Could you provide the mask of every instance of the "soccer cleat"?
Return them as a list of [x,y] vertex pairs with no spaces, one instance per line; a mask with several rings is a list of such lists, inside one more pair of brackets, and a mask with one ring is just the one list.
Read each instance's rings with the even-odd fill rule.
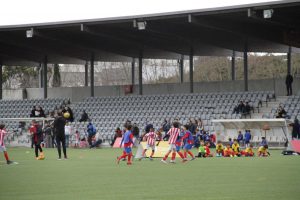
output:
[[14,162],[9,160],[7,160],[7,164],[9,165],[10,164],[14,164]]
[[120,160],[119,157],[117,157],[116,164],[119,164]]
[[182,163],[184,163],[188,161],[186,158],[182,160]]
[[144,157],[143,156],[138,159],[140,161],[146,157]]
[[166,160],[162,159],[161,162],[167,164]]
[[127,165],[132,165],[132,162],[128,162]]
[[175,164],[176,163],[175,160],[170,160],[170,163]]
[[148,160],[153,161],[153,158],[151,157],[148,158],[150,159]]
[[194,157],[189,160],[192,161],[196,159],[195,157]]
[[60,158],[56,159],[60,161],[62,159]]

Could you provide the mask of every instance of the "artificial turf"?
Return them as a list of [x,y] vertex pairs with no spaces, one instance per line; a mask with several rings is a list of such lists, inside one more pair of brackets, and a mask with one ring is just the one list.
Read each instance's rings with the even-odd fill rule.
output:
[[121,154],[121,149],[68,149],[69,160],[57,160],[57,153],[55,149],[45,149],[46,160],[39,161],[35,160],[33,150],[28,148],[11,148],[7,150],[11,158],[20,163],[16,165],[6,165],[4,157],[0,154],[0,200],[32,200],[36,199],[43,200],[54,200],[101,199],[108,200],[113,199],[148,200],[153,199],[158,200],[183,199],[203,199],[207,200],[216,199],[269,200],[280,199],[284,200],[300,198],[300,174],[299,170],[300,162],[300,156],[282,156],[278,150],[271,151],[271,157],[263,158],[256,157],[252,158],[201,158],[185,163],[180,163],[177,157],[177,164],[162,164],[160,159],[135,161],[132,166],[127,166],[125,162],[121,162],[118,166],[115,162],[116,157]]

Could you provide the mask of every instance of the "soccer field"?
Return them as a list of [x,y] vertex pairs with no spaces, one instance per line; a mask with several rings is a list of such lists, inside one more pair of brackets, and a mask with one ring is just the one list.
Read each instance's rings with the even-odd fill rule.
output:
[[20,163],[16,165],[5,165],[4,156],[0,155],[0,200],[26,199],[30,200],[37,199],[41,200],[96,199],[128,199],[133,200],[150,199],[163,200],[178,199],[182,200],[187,199],[228,199],[232,200],[236,199],[251,200],[298,199],[300,198],[300,156],[281,156],[279,151],[271,151],[271,157],[265,158],[201,158],[182,164],[177,157],[177,164],[162,164],[159,159],[135,161],[132,166],[127,166],[125,161],[116,166],[115,158],[122,153],[120,149],[68,149],[69,159],[58,161],[56,149],[45,149],[46,160],[39,161],[35,160],[33,150],[28,148],[11,148],[7,150],[12,159]]

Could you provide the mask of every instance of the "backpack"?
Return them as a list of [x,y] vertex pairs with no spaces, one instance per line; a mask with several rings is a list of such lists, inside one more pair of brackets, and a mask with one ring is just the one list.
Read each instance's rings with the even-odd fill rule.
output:
[[91,124],[90,126],[89,124],[88,131],[89,136],[91,136],[95,135],[97,131],[95,127]]

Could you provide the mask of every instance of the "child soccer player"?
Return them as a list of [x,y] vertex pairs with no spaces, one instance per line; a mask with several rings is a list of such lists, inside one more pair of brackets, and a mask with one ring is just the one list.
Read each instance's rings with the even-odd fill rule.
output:
[[234,139],[234,141],[232,145],[233,153],[234,151],[234,156],[238,156],[239,158],[240,154],[240,149],[239,144],[237,139]]
[[123,136],[121,141],[120,146],[121,147],[124,142],[124,148],[122,156],[118,157],[117,160],[117,164],[119,164],[120,160],[124,159],[128,156],[127,165],[131,165],[132,164],[131,160],[132,156],[132,152],[131,145],[133,145],[133,135],[131,129],[132,129],[132,125],[128,123],[127,122],[124,126],[125,128],[125,132]]
[[[32,122],[32,126],[30,128],[30,132],[33,136],[33,140],[35,147],[35,155],[37,160],[44,160],[45,158],[43,151],[40,144],[41,144],[42,140],[42,130],[40,125],[34,120]],[[38,155],[38,151],[40,151],[40,156]]]
[[78,130],[76,130],[75,135],[75,141],[74,148],[79,148],[80,138],[80,134]]
[[5,125],[4,124],[0,124],[0,152],[4,152],[4,156],[6,160],[7,164],[14,164],[14,162],[9,160],[8,154],[4,143],[4,138],[6,134],[5,127]]
[[248,146],[245,150],[241,151],[241,155],[244,155],[246,157],[253,157],[254,155],[253,149],[253,145],[251,144],[250,143],[249,148]]
[[[180,150],[182,146],[182,138],[184,135],[184,134],[182,131],[177,138],[176,143],[175,141],[176,151],[180,157],[181,157],[183,162],[187,161],[182,152],[180,152]],[[175,161],[173,160],[170,161],[171,163],[175,163]]]
[[[166,153],[164,157],[160,162],[167,163],[166,161],[170,153],[172,152],[171,162],[175,163],[176,151],[176,141],[180,133],[179,124],[178,122],[173,122],[173,126],[167,133],[165,137],[168,136],[169,136],[169,141],[168,139],[169,147],[168,152]],[[187,160],[183,159],[183,163],[184,162]]]
[[150,147],[152,151],[150,156],[149,159],[152,160],[154,159],[152,158],[155,152],[155,147],[156,133],[154,132],[154,128],[150,128],[150,132],[145,135],[144,138],[146,139],[147,143],[146,147],[143,151],[142,156],[139,160],[143,160],[141,159],[145,157],[146,150],[147,151]]
[[270,153],[266,150],[268,149],[268,145],[263,145],[265,146],[260,146],[258,150],[258,156],[261,157],[265,157],[270,156]]
[[194,139],[192,134],[189,130],[189,126],[184,124],[183,129],[185,133],[183,137],[182,136],[182,140],[184,143],[184,158],[187,159],[187,153],[192,157],[191,160],[194,160],[195,158],[195,157],[191,151],[189,150],[191,150],[194,143]]
[[216,146],[216,157],[222,157],[223,156],[223,152],[224,148],[221,142],[219,141]]
[[233,157],[234,155],[234,153],[232,149],[231,148],[230,144],[227,144],[226,147],[223,152],[224,152],[224,157]]
[[200,145],[198,149],[198,156],[196,157],[201,157],[205,158],[205,151],[204,142],[202,141],[201,140]]
[[210,146],[210,142],[206,142],[205,145],[205,157],[213,157],[213,153],[212,155],[209,148]]

